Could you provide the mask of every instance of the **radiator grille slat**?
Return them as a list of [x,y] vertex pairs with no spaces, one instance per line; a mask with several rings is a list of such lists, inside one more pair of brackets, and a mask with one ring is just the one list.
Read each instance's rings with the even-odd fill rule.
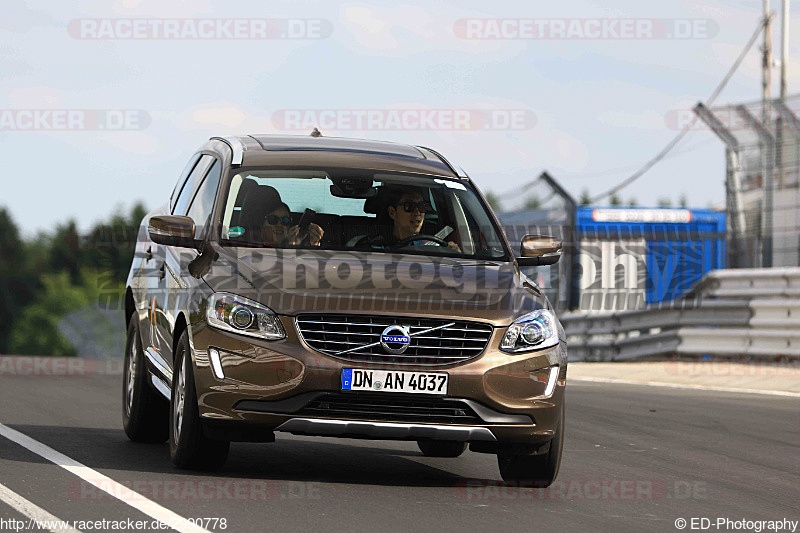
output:
[[[477,357],[484,351],[493,331],[491,324],[452,319],[401,317],[375,317],[362,315],[302,314],[295,319],[302,339],[315,350],[347,361],[429,366],[446,365],[467,361]],[[387,354],[380,344],[338,355],[342,351],[380,342],[380,336],[385,329],[393,325],[408,326],[412,342],[402,355]],[[431,331],[427,330],[447,325],[449,326]]]

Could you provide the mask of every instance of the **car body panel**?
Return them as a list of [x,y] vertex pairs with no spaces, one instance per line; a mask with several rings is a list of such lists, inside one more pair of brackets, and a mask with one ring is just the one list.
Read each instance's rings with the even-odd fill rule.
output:
[[[230,292],[263,303],[279,314],[292,316],[306,312],[337,312],[342,309],[355,313],[403,314],[427,317],[454,316],[471,317],[496,326],[508,326],[517,315],[550,306],[540,289],[524,276],[513,263],[377,252],[351,252],[213,247],[219,256],[204,279],[214,291]],[[334,272],[337,266],[346,264],[351,272],[344,281]]]

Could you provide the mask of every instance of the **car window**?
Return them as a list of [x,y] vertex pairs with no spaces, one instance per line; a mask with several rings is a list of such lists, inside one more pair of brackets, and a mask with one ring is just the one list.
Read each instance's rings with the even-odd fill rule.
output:
[[314,248],[331,250],[401,252],[423,255],[441,255],[484,258],[503,258],[506,253],[502,240],[490,216],[470,186],[458,180],[352,168],[310,169],[255,169],[236,169],[224,193],[227,198],[222,218],[221,237],[222,245],[287,248]]
[[174,208],[177,197],[181,191],[190,173],[193,169],[200,158],[200,154],[195,154],[190,159],[183,171],[170,197],[170,207],[171,213]]
[[212,213],[214,202],[221,174],[221,166],[219,161],[216,160],[205,178],[199,187],[188,211],[186,214],[194,220],[196,226],[195,239],[201,239],[204,235],[204,231],[210,222],[210,218]]
[[253,180],[260,186],[272,187],[280,192],[282,201],[287,204],[290,210],[294,212],[303,212],[305,208],[310,208],[319,213],[334,213],[340,216],[366,216],[374,219],[376,214],[369,214],[364,212],[365,199],[336,197],[330,194],[331,181],[323,179],[300,179],[288,182],[286,177],[264,177],[256,175],[251,175],[247,177]]
[[198,187],[209,168],[215,160],[211,155],[203,155],[194,167],[176,200],[172,210],[172,214],[177,215],[186,215],[190,203],[196,192]]

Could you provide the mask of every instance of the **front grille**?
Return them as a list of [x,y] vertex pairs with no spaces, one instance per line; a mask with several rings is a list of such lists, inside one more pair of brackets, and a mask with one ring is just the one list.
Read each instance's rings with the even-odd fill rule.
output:
[[386,397],[385,393],[378,397],[371,395],[338,393],[340,394],[327,394],[312,401],[297,414],[303,416],[366,420],[376,420],[394,422],[421,422],[447,424],[480,424],[485,422],[465,403],[458,400],[435,398]]
[[[313,314],[302,314],[297,317],[297,325],[302,337],[312,348],[325,354],[349,361],[386,363],[404,365],[425,365],[430,366],[460,363],[475,358],[483,352],[493,332],[492,325],[461,320],[353,315]],[[391,325],[408,326],[411,339],[409,347],[404,353],[398,355],[388,354],[380,344],[380,338],[383,331]],[[339,352],[368,345],[378,343],[373,346],[357,349],[344,354]],[[447,327],[420,334],[423,331],[447,325]]]

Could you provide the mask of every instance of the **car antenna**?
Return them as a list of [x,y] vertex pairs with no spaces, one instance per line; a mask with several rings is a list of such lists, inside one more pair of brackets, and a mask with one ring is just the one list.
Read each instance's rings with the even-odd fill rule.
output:
[[313,137],[321,137],[322,135],[322,134],[316,126],[311,133],[310,136]]

